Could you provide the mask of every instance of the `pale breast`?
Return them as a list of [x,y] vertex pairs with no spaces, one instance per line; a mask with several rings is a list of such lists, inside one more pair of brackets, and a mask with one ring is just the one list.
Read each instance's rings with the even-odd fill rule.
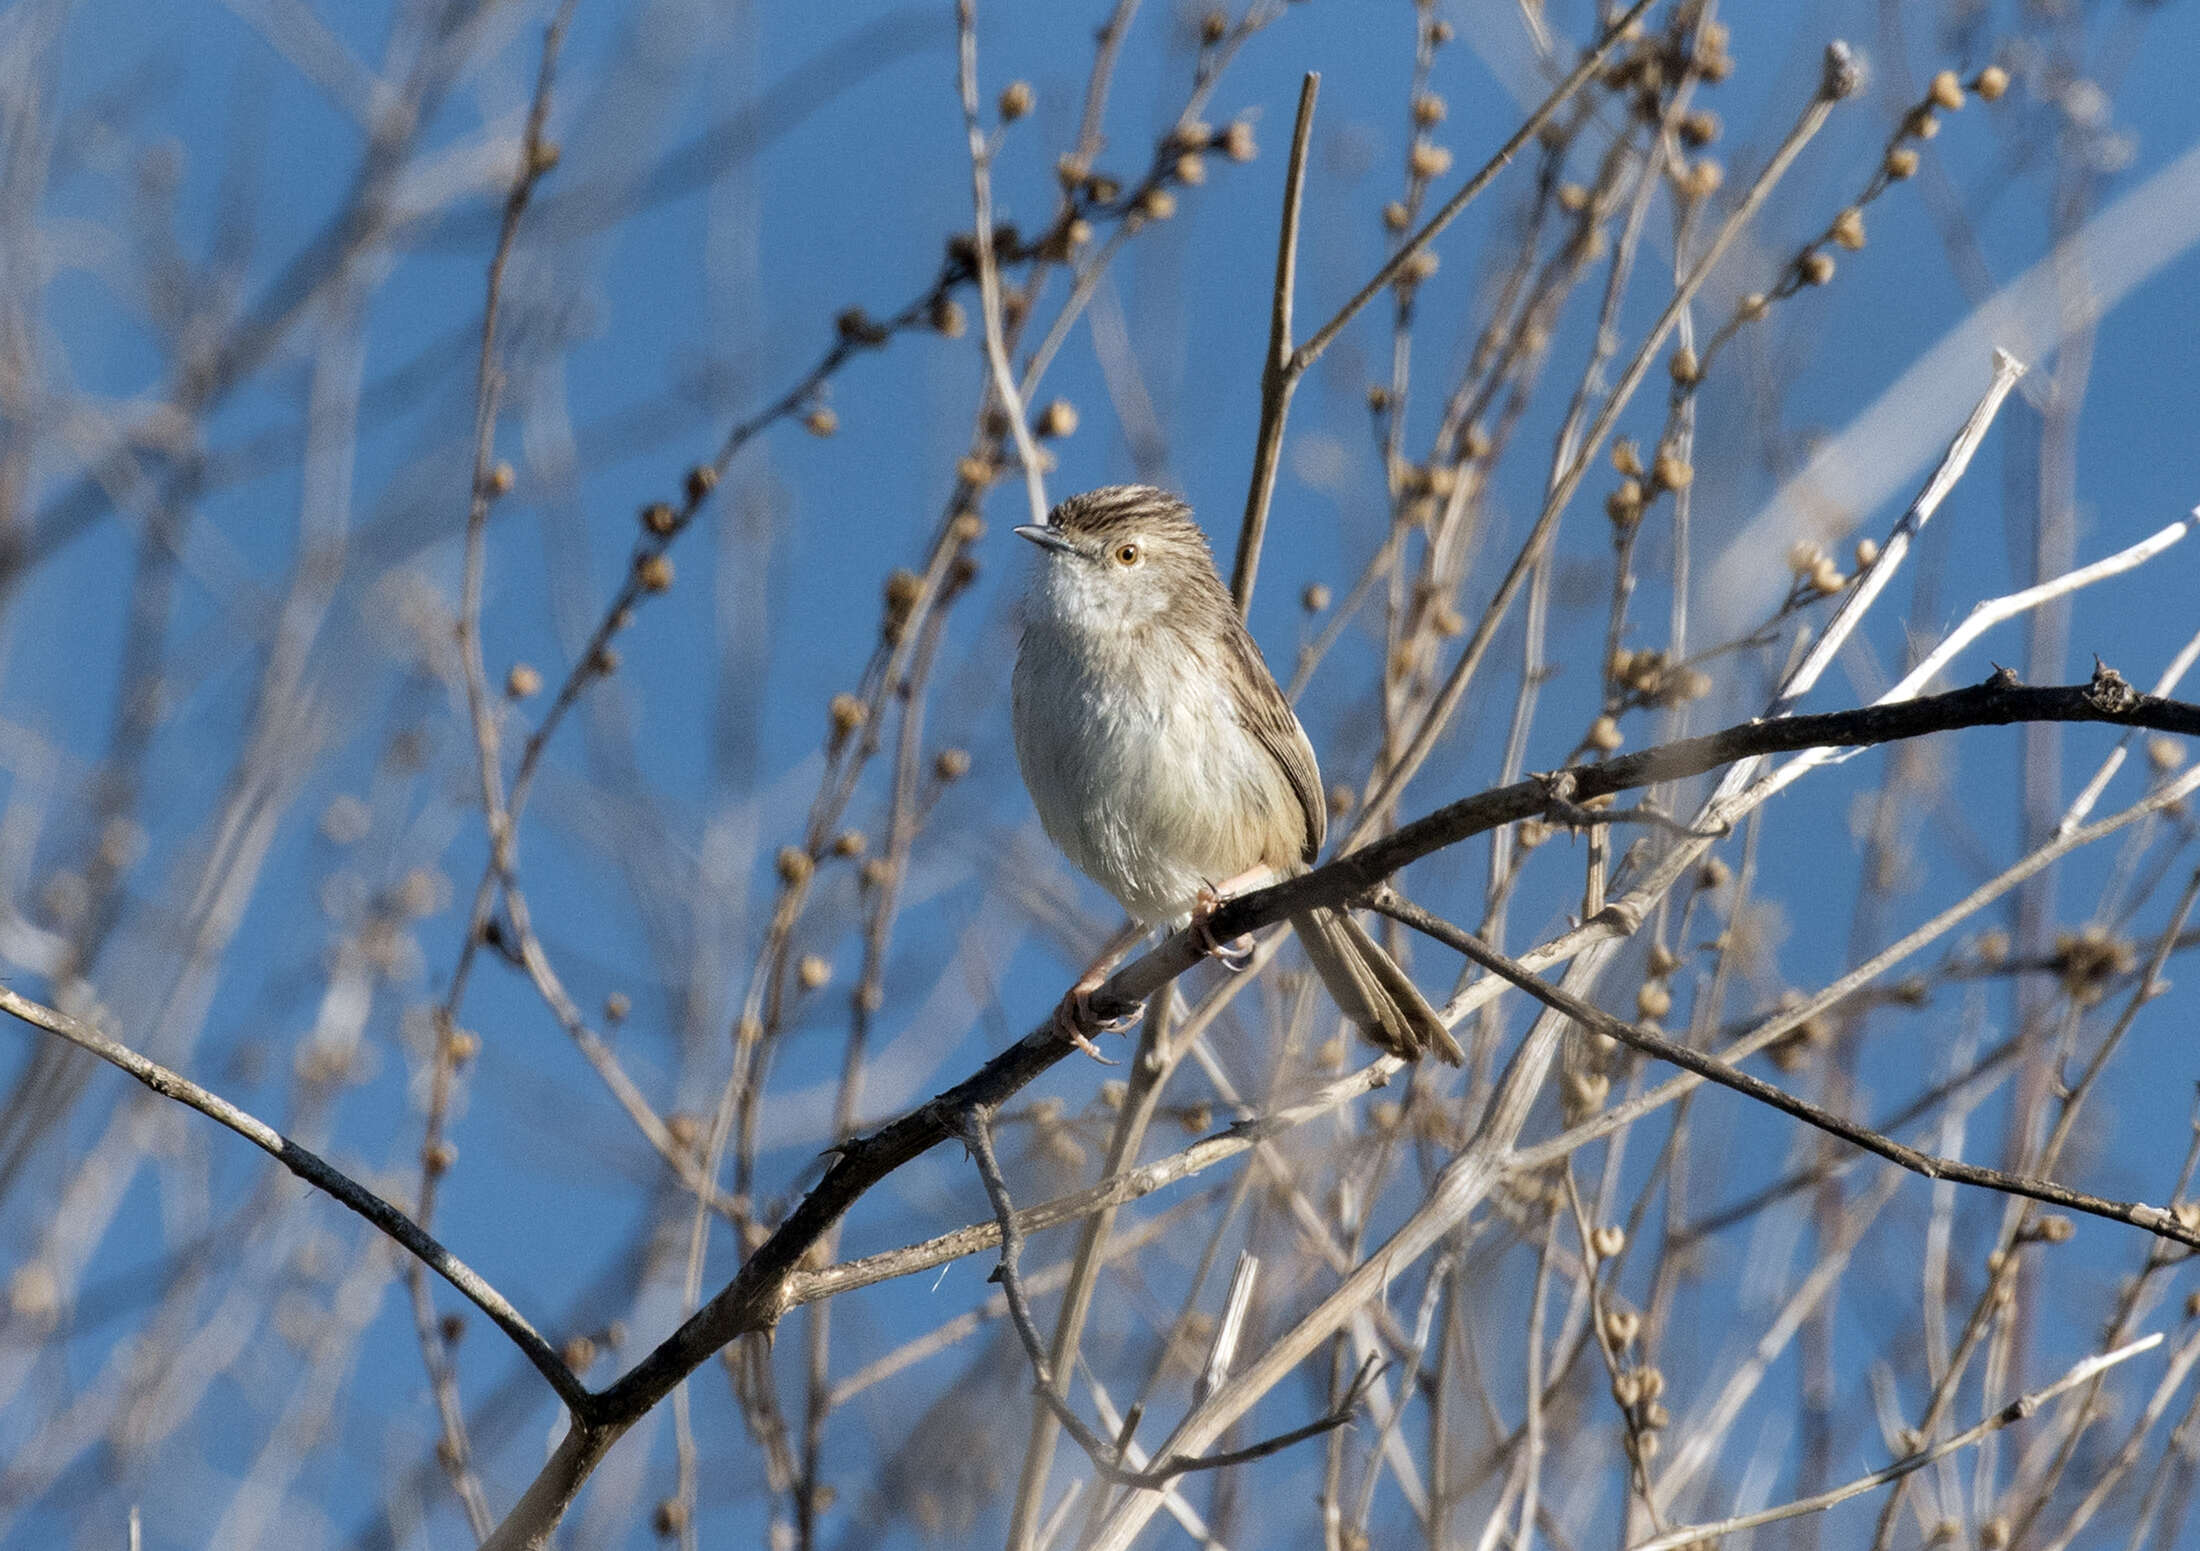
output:
[[1020,766],[1045,830],[1066,855],[1143,922],[1161,922],[1185,915],[1202,885],[1220,884],[1260,866],[1297,871],[1305,830],[1304,814],[1283,770],[1236,716],[1215,665],[1192,659],[1179,640],[1115,643],[1086,637],[1077,650],[1056,627],[1027,625],[1014,674],[1014,732]]

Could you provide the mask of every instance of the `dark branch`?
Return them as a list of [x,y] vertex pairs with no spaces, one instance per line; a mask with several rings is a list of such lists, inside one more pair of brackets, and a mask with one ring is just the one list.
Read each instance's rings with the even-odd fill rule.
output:
[[1927,1154],[1795,1096],[1714,1057],[1614,1017],[1534,974],[1513,958],[1495,950],[1471,934],[1390,893],[1373,901],[1372,907],[1444,943],[1589,1030],[1754,1099],[1924,1177],[1990,1189],[2141,1228],[2160,1237],[2200,1250],[2200,1230],[2187,1226],[2170,1211],[2142,1203],[2120,1202],[2072,1190],[2050,1181]]

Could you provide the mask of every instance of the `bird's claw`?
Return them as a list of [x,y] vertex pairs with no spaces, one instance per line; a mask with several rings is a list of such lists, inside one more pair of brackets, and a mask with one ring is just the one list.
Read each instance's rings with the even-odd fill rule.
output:
[[1078,987],[1072,989],[1056,1008],[1053,1018],[1054,1028],[1083,1053],[1103,1065],[1119,1064],[1102,1053],[1090,1036],[1094,1033],[1121,1034],[1134,1026],[1143,1010],[1142,1006],[1122,1015],[1104,1020],[1099,1018],[1093,1007],[1090,988]]
[[1222,906],[1224,899],[1213,890],[1203,886],[1195,898],[1189,925],[1194,939],[1204,956],[1218,960],[1230,973],[1240,973],[1246,968],[1253,950],[1253,942],[1250,934],[1242,934],[1226,942],[1218,938],[1212,929],[1210,919]]

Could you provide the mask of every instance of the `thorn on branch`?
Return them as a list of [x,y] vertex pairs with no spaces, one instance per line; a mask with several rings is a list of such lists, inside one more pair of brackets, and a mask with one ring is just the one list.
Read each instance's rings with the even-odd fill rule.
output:
[[2139,701],[2140,695],[2119,673],[2096,656],[2094,672],[2087,688],[2088,702],[2105,713],[2116,715],[2128,713]]

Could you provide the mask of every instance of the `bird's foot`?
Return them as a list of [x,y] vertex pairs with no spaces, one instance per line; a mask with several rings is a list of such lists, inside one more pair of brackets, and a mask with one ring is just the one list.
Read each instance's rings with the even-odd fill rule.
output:
[[1135,1026],[1143,1011],[1143,1004],[1115,1017],[1102,1019],[1093,1006],[1092,994],[1103,982],[1103,977],[1088,976],[1072,987],[1055,1009],[1052,1021],[1054,1029],[1082,1052],[1103,1065],[1119,1064],[1103,1054],[1091,1038],[1092,1034],[1121,1034]]
[[1212,888],[1202,885],[1195,898],[1191,914],[1190,927],[1194,940],[1205,956],[1216,959],[1231,973],[1244,971],[1253,950],[1253,938],[1247,933],[1226,942],[1217,938],[1211,927],[1211,918],[1222,906],[1224,898]]

